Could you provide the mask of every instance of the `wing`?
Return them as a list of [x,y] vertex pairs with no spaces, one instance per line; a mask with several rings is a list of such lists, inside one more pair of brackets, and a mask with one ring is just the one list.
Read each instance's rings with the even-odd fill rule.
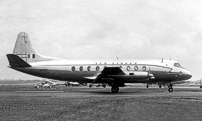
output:
[[100,73],[103,75],[125,75],[125,73],[118,67],[105,67],[103,71]]
[[104,83],[108,82],[107,83],[111,81],[113,82],[115,80],[114,76],[116,75],[117,76],[125,75],[125,73],[118,67],[105,67],[101,73],[97,75],[89,77],[84,77],[87,79],[93,80],[93,83]]
[[87,79],[94,80],[91,82],[96,83],[121,83],[125,82],[123,83],[132,82],[138,82],[138,81],[143,83],[144,82],[150,80],[155,79],[154,75],[149,73],[150,72],[130,72],[132,73],[124,72],[120,69],[122,68],[116,67],[105,67],[102,72],[96,75],[89,77],[84,77]]

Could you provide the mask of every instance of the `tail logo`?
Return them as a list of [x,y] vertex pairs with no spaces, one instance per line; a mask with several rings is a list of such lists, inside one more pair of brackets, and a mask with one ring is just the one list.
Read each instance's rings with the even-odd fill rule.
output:
[[27,36],[25,36],[25,32],[23,36],[22,36],[25,43],[23,44],[27,44],[27,39],[26,41]]

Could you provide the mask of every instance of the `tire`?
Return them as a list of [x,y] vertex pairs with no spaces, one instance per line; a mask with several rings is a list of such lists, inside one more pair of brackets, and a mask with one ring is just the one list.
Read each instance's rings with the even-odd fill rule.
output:
[[114,94],[115,93],[119,92],[119,87],[115,87],[117,86],[113,87],[112,86],[111,90]]
[[173,92],[173,88],[169,88],[168,90],[170,93]]

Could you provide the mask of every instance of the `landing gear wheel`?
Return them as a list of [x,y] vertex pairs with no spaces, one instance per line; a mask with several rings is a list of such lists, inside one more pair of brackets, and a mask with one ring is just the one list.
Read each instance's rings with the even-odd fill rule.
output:
[[68,85],[67,81],[65,84],[66,88]]
[[170,93],[173,92],[173,88],[168,88],[168,90]]
[[159,89],[160,88],[163,86],[159,85]]
[[43,90],[42,89],[42,85],[39,85],[39,89]]
[[112,87],[111,90],[113,93],[117,93],[119,91],[119,87]]
[[149,88],[149,85],[146,85],[146,88]]
[[171,83],[167,86],[170,88],[174,87],[173,86]]

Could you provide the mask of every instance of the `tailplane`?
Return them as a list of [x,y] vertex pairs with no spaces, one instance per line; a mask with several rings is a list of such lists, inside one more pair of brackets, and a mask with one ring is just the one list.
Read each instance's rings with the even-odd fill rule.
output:
[[25,61],[28,62],[35,62],[39,61],[54,60],[58,58],[56,58],[45,56],[42,55],[37,52],[32,45],[31,40],[30,42],[29,35],[27,33],[23,32],[22,32],[20,33],[19,33],[16,41],[15,48],[14,46],[13,54],[17,55]]
[[30,65],[22,59],[16,55],[14,54],[7,54],[7,57],[9,61],[10,66],[13,67],[31,67],[31,65]]

